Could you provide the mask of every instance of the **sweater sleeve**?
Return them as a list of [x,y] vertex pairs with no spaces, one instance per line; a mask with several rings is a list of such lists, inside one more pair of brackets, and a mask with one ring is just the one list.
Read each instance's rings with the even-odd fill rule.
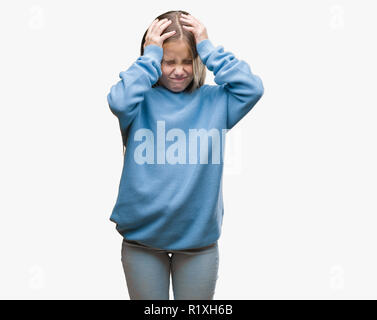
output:
[[163,48],[153,44],[149,44],[144,49],[144,54],[137,59],[126,71],[120,72],[119,76],[121,80],[111,87],[110,91],[107,96],[107,99],[111,112],[118,117],[121,124],[121,129],[126,129],[131,123],[138,113],[138,105],[144,98],[144,93],[152,87],[157,81],[162,74],[161,67],[161,62],[163,55]]
[[263,95],[264,89],[262,81],[260,77],[253,74],[247,62],[238,59],[230,52],[224,52],[223,46],[219,46],[215,47],[209,39],[205,39],[197,44],[197,51],[202,61],[210,71],[213,71],[215,77],[214,80],[216,84],[221,85],[227,95],[227,129],[231,129],[236,124],[247,114]]

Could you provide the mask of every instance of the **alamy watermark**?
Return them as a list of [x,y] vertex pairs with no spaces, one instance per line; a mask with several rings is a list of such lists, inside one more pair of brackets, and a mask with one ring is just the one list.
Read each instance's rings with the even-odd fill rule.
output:
[[[193,128],[188,130],[188,140],[184,130],[177,128],[173,128],[166,132],[165,127],[165,121],[157,121],[156,138],[152,130],[145,128],[141,128],[136,131],[133,137],[134,141],[141,141],[134,151],[134,160],[138,165],[149,164],[209,164],[209,159],[211,164],[220,164],[224,163],[225,141],[226,133],[230,130],[213,128],[208,130],[201,128]],[[167,142],[173,142],[167,147],[166,149]]]

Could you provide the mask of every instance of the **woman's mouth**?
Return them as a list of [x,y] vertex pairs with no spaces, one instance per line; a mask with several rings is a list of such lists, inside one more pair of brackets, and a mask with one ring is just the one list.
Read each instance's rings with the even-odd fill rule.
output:
[[185,77],[183,78],[172,78],[170,79],[177,82],[181,82],[185,80],[187,78]]

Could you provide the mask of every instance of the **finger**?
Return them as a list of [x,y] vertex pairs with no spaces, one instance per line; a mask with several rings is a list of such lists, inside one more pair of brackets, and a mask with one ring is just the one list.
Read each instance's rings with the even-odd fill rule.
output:
[[173,21],[169,20],[165,22],[159,27],[162,29],[166,28],[166,27]]
[[155,25],[158,21],[158,19],[155,19],[151,24],[148,29],[147,34],[151,33]]
[[177,32],[174,30],[169,32],[168,32],[162,35],[161,38],[164,40],[171,36],[175,34]]
[[193,27],[182,25],[182,27],[188,30],[191,30],[189,31],[196,29]]
[[181,25],[184,26],[195,26],[192,22],[186,21],[181,21]]
[[151,30],[155,29],[156,27],[157,26],[163,23],[165,21],[163,20],[156,19],[152,22],[151,26]]
[[181,18],[181,22],[192,25],[194,25],[197,23],[195,21],[183,18]]
[[200,20],[199,20],[193,16],[191,15],[186,15],[182,17],[187,19],[186,20],[190,21],[190,19],[193,23],[200,24],[201,24]]
[[151,23],[150,28],[151,28],[160,20],[156,19]]
[[185,16],[180,16],[180,19],[183,20],[191,20],[189,17]]
[[171,21],[167,22],[159,27],[158,32],[157,30],[158,35],[161,35],[164,31],[171,23]]
[[171,22],[171,21],[167,19],[162,19],[164,20],[160,20],[155,26],[154,31],[156,31],[157,30],[160,34],[161,32],[161,31],[165,29]]
[[166,22],[167,21],[169,20],[166,18],[159,20],[157,24],[159,26],[160,26]]
[[196,18],[191,15],[189,15],[181,14],[181,18],[184,18],[190,20],[197,20]]

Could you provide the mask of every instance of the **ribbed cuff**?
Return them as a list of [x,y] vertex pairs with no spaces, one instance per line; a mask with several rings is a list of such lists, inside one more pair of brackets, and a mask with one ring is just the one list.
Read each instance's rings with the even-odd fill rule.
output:
[[163,48],[157,45],[153,44],[148,44],[144,49],[144,55],[148,56],[154,59],[160,63],[163,57]]

